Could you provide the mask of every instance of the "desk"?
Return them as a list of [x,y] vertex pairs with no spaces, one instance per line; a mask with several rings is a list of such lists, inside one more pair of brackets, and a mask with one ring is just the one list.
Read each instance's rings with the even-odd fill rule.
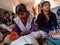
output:
[[51,37],[47,37],[47,39],[48,45],[60,45],[60,39],[58,40],[59,39],[54,39]]

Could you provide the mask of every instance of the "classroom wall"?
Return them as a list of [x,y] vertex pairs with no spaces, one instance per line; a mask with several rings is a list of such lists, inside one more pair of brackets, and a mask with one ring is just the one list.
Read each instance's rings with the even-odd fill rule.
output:
[[4,11],[8,11],[10,15],[14,12],[4,9],[0,8],[0,16],[3,16]]
[[57,10],[60,9],[60,6],[56,7],[50,10],[56,14]]

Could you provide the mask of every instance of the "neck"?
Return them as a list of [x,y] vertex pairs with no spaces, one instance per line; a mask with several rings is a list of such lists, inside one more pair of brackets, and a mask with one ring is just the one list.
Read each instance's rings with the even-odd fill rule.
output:
[[27,19],[21,19],[22,22],[25,23],[27,22]]
[[45,15],[48,15],[50,13],[47,11],[43,11]]

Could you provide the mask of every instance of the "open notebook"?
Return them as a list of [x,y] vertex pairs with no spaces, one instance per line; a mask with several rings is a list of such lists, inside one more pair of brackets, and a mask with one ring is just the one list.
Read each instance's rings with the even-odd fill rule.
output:
[[55,35],[51,36],[54,38],[52,39],[59,39],[60,41],[60,34]]
[[0,26],[9,31],[9,32],[13,30],[4,24],[0,24]]
[[28,44],[39,45],[37,41],[36,42],[36,38],[35,40],[32,36],[29,35],[25,35],[27,36],[23,36],[16,40],[11,43],[10,45],[21,45]]

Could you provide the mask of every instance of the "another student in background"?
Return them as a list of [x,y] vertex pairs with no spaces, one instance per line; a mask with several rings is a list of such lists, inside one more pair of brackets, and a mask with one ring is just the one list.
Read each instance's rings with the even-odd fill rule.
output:
[[60,7],[57,11],[56,18],[57,16],[57,21],[59,26],[59,30],[58,28],[57,32],[60,33]]
[[14,18],[18,17],[17,16],[17,14],[13,13],[12,12],[11,20],[14,25]]
[[9,25],[7,26],[11,25],[12,21],[11,23],[10,15],[6,10],[4,13],[4,24]]
[[10,33],[10,29],[4,24],[3,19],[4,18],[0,17],[0,37],[1,35],[0,40],[0,44],[1,42],[4,43],[4,40],[6,36]]
[[60,20],[60,9],[58,9],[57,14],[57,20]]

